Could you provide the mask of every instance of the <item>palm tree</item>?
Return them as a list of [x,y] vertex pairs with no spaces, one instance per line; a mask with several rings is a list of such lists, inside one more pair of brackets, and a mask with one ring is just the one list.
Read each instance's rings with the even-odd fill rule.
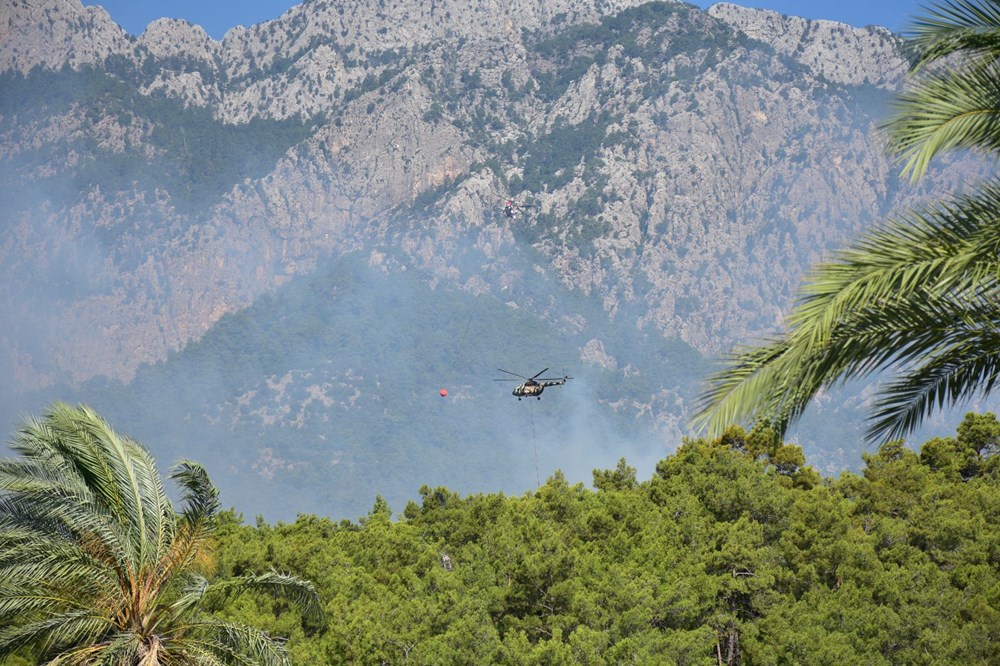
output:
[[321,611],[313,584],[276,572],[252,575],[210,584],[204,576],[210,571],[213,516],[219,508],[218,494],[201,465],[182,461],[170,473],[181,489],[182,511],[175,512],[151,455],[136,441],[118,434],[90,408],[56,404],[40,419],[27,419],[9,444],[20,457],[0,459],[0,660],[25,648],[49,664],[104,664],[144,666],[184,664],[288,664],[285,646],[258,629],[213,619],[204,609],[245,592],[263,592],[287,597],[315,618]]
[[[1000,178],[978,183],[968,193],[914,210],[862,237],[858,242],[809,272],[783,332],[758,346],[736,349],[723,369],[711,376],[694,421],[715,435],[740,420],[764,422],[783,434],[820,390],[882,371],[891,377],[878,394],[867,432],[868,439],[889,440],[912,431],[932,410],[990,392],[1000,376]],[[896,100],[894,114],[886,125],[890,151],[904,162],[904,172],[916,179],[924,175],[932,159],[945,151],[971,149],[995,156],[1000,150],[1000,3],[995,0],[956,0],[933,5],[913,25],[911,42],[914,56],[908,85]]]

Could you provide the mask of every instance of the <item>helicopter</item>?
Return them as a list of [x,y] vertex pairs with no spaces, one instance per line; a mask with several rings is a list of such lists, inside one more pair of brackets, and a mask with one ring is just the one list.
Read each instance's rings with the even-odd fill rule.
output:
[[[541,375],[548,371],[547,367],[530,378],[507,370],[499,369],[499,371],[524,380],[521,384],[514,388],[512,395],[516,396],[519,401],[524,397],[536,397],[539,401],[541,398],[541,394],[547,387],[564,385],[572,377],[566,376],[559,378],[542,378]],[[503,378],[498,378],[493,381],[518,381],[517,379]]]
[[505,217],[512,220],[518,213],[524,214],[524,209],[533,208],[535,205],[525,203],[517,202],[514,198],[497,194],[497,195],[504,203],[502,210]]

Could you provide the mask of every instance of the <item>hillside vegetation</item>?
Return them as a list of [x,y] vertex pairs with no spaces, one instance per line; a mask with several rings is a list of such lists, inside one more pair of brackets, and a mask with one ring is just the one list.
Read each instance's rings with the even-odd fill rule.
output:
[[293,523],[242,525],[234,512],[224,516],[218,553],[221,576],[274,567],[312,579],[324,600],[328,622],[312,626],[280,604],[248,600],[225,616],[289,636],[296,663],[469,664],[869,664],[996,663],[1000,658],[995,629],[1000,618],[1000,489],[998,485],[1000,425],[993,414],[969,414],[954,437],[929,440],[917,454],[895,441],[866,456],[863,472],[825,480],[807,465],[797,446],[769,446],[767,433],[733,429],[717,440],[691,440],[658,464],[653,477],[640,483],[624,458],[614,470],[594,471],[593,489],[568,484],[558,472],[536,491],[516,498],[499,494],[460,495],[443,488],[421,488],[422,501],[409,503],[395,521],[381,498],[357,523],[302,515]]

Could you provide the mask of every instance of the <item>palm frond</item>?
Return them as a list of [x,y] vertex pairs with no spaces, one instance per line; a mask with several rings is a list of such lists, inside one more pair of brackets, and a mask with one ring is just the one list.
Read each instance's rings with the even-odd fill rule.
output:
[[120,535],[123,539],[120,545],[136,570],[159,560],[171,541],[174,513],[152,456],[134,440],[120,435],[96,413],[83,405],[75,408],[56,402],[42,422],[36,421],[23,428],[16,439],[19,450],[32,452],[36,459],[44,459],[52,472],[51,476],[63,483],[63,487],[82,495],[81,487],[113,518],[113,522],[122,528]]
[[132,631],[109,636],[103,641],[97,644],[76,646],[65,649],[54,655],[47,661],[47,666],[118,666],[137,663],[143,654],[143,645],[140,637]]
[[995,388],[1000,372],[1000,331],[984,331],[969,334],[886,386],[880,391],[868,429],[868,437],[887,440],[899,437],[919,426],[923,419],[935,409],[954,405],[978,395],[985,395]]
[[[10,474],[3,475],[4,483],[38,483],[53,488],[61,488],[69,492],[80,494],[89,492],[83,479],[66,458],[52,445],[52,440],[59,435],[47,420],[28,417],[16,432],[9,445],[11,449],[21,454],[21,460],[5,459],[1,464],[6,468],[9,464],[14,466]],[[23,480],[18,480],[16,474],[20,471],[25,475]],[[16,486],[9,489],[17,492]]]
[[218,621],[207,621],[191,625],[195,635],[173,642],[184,645],[186,648],[197,647],[206,655],[211,655],[223,663],[234,663],[264,666],[286,666],[290,663],[287,650],[282,642],[262,631],[248,626]]
[[927,8],[924,15],[915,19],[906,30],[909,50],[915,55],[911,67],[916,70],[957,53],[983,59],[997,57],[1000,53],[1000,8],[995,2],[985,2],[981,0],[953,0],[932,5]]
[[245,658],[241,658],[221,652],[217,648],[212,652],[206,646],[206,642],[195,639],[180,639],[172,642],[172,646],[179,652],[189,656],[189,661],[199,666],[230,666],[234,664],[252,663]]
[[53,612],[66,609],[81,611],[85,610],[79,602],[69,595],[44,594],[32,587],[21,586],[17,587],[5,584],[5,588],[0,595],[0,622],[7,624],[11,619],[19,616],[30,617],[38,616],[40,611]]
[[57,467],[37,460],[0,458],[0,490],[18,493],[52,491],[59,488],[65,491],[81,492],[85,489],[82,484],[72,484],[73,479],[68,478],[64,471]]
[[[728,359],[726,367],[710,376],[693,424],[717,435],[734,422],[765,421],[781,433],[800,416],[808,403],[820,390],[892,367],[913,366],[928,358],[944,358],[981,341],[1000,319],[1000,226],[996,211],[1000,209],[1000,184],[995,180],[981,186],[973,194],[915,212],[863,237],[858,243],[811,271],[789,318],[786,333],[759,346],[741,349]],[[954,372],[951,381],[972,381],[979,374]],[[879,425],[870,432],[871,436],[899,431]],[[904,406],[899,401],[884,405],[885,410],[901,410]],[[900,422],[904,428],[918,422],[910,416]],[[887,423],[885,412],[875,420]]]
[[247,627],[199,622],[192,630],[191,617],[198,617],[199,603],[211,594],[223,602],[245,592],[285,598],[302,608],[307,618],[322,614],[314,586],[297,578],[274,572],[211,586],[200,576],[212,543],[212,517],[220,507],[217,491],[202,466],[182,461],[172,474],[182,488],[183,515],[176,515],[151,455],[137,441],[119,435],[91,409],[54,404],[41,419],[25,421],[10,445],[22,458],[0,460],[0,658],[30,645],[56,664],[288,663],[284,648],[265,634]]
[[168,496],[155,462],[147,450],[133,440],[128,440],[132,465],[137,483],[139,505],[144,518],[145,534],[140,536],[149,546],[145,549],[147,559],[143,562],[148,565],[160,560],[168,551],[176,532],[176,518],[173,506]]
[[156,590],[171,579],[208,559],[211,541],[210,518],[219,508],[218,493],[203,467],[194,462],[184,461],[172,470],[172,476],[184,490],[182,497],[184,507],[183,521],[179,527],[174,520],[169,531],[171,537],[169,545],[161,554],[150,574],[153,579],[150,585]]
[[319,621],[323,616],[323,611],[318,594],[313,583],[289,574],[271,571],[260,574],[248,574],[212,584],[205,592],[206,597],[229,599],[242,594],[263,594],[291,602],[301,610],[307,619]]
[[787,366],[784,360],[789,348],[788,340],[772,340],[756,348],[750,347],[738,349],[727,358],[725,367],[709,376],[706,389],[699,398],[695,416],[692,421],[693,426],[698,429],[707,428],[712,435],[723,432],[729,425],[748,419],[754,419],[768,410],[765,406],[773,393],[769,387],[788,385]]
[[179,615],[197,607],[204,597],[209,585],[208,580],[199,575],[191,575],[182,589],[178,597],[172,604],[172,610]]
[[969,195],[914,211],[863,236],[852,246],[835,254],[830,261],[813,268],[806,276],[797,305],[788,316],[789,327],[796,335],[811,337],[816,344],[838,323],[859,309],[916,296],[923,291],[957,291],[980,285],[984,279],[995,279],[997,255],[1000,250],[1000,226],[995,223],[1000,204],[1000,181],[995,179],[983,184]]
[[84,406],[72,407],[63,403],[56,403],[49,408],[42,422],[35,422],[20,430],[15,437],[14,450],[36,450],[43,449],[49,460],[84,485],[94,501],[115,517],[113,522],[123,528],[124,540],[119,544],[127,559],[135,563],[142,561],[141,546],[134,537],[136,524],[143,533],[142,516],[138,508],[135,483],[131,479],[129,448],[112,428],[92,410]]
[[903,173],[910,173],[913,179],[921,177],[926,171],[931,160],[941,152],[957,149],[971,149],[988,152],[996,151],[1000,144],[997,128],[1000,123],[1000,72],[996,63],[990,63],[962,70],[950,68],[930,73],[912,81],[909,87],[899,95],[893,105],[891,118],[884,127],[888,135],[888,149],[899,156],[904,163]]
[[113,576],[107,574],[106,568],[80,562],[80,558],[67,558],[65,562],[56,555],[50,558],[39,561],[16,562],[0,567],[0,616],[6,615],[13,600],[25,594],[36,595],[51,598],[53,603],[58,601],[72,606],[77,600],[99,595],[107,595],[117,582]]
[[186,521],[193,525],[199,525],[216,514],[221,506],[218,495],[218,491],[211,481],[204,467],[197,463],[190,461],[180,461],[171,472],[171,478],[181,486],[183,490],[182,498],[184,507],[182,512]]
[[41,619],[0,628],[0,659],[7,657],[22,648],[33,645],[42,645],[45,650],[58,652],[68,646],[81,645],[92,645],[100,642],[110,629],[107,619],[85,610],[47,615]]
[[993,0],[950,0],[933,4],[910,27],[907,48],[913,54],[909,84],[894,102],[892,117],[883,127],[888,133],[888,149],[902,158],[904,169],[915,180],[922,177],[934,157],[945,151],[964,148],[994,153],[998,148],[1000,118],[1000,5]]
[[[125,632],[108,637],[104,645],[95,659],[84,652],[83,656],[90,656],[83,663],[95,664],[95,666],[118,666],[122,664],[132,664],[137,662],[142,652],[142,642],[140,637],[133,632]],[[67,651],[66,656],[72,655],[74,651]]]

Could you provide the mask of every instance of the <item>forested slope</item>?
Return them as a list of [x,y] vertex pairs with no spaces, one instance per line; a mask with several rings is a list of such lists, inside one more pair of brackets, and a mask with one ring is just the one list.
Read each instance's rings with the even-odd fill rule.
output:
[[229,513],[217,554],[221,576],[275,567],[314,580],[328,610],[325,626],[310,626],[282,605],[245,600],[232,617],[289,636],[296,663],[477,664],[856,664],[998,663],[997,628],[1000,624],[1000,464],[995,456],[1000,440],[1000,426],[993,414],[968,415],[955,437],[930,440],[916,453],[895,442],[866,457],[863,472],[824,480],[806,464],[797,446],[770,446],[764,434],[732,429],[717,441],[693,440],[659,463],[652,478],[641,483],[624,459],[615,470],[594,471],[594,489],[570,485],[557,473],[535,492],[514,498],[500,494],[461,496],[443,488],[421,488],[422,504],[410,503],[397,518],[382,500],[355,524],[302,515],[292,524],[246,526]]

